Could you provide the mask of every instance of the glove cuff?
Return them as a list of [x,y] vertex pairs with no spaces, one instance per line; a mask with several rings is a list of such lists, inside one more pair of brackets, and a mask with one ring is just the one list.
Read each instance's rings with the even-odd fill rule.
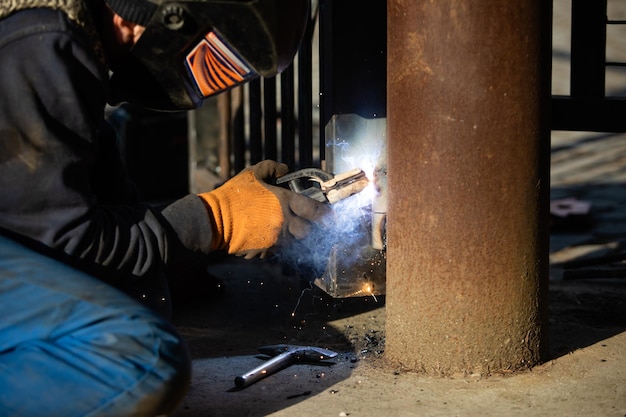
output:
[[203,193],[198,195],[204,202],[210,215],[212,232],[211,249],[212,251],[221,250],[225,250],[227,247],[225,239],[225,229],[223,221],[223,216],[221,212],[219,194],[214,191],[212,192]]

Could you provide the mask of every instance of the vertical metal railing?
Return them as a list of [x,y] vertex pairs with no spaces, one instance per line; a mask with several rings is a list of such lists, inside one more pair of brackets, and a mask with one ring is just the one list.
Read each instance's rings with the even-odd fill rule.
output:
[[606,72],[608,67],[617,67],[626,66],[624,62],[606,62],[607,25],[625,25],[626,21],[620,20],[609,20],[607,14],[607,0],[572,0],[571,17],[571,61],[570,96],[552,96],[552,130],[568,130],[614,132],[626,132],[626,97],[607,97],[606,88]]
[[[312,79],[317,75],[313,73],[313,55],[314,29],[317,19],[316,2],[313,2],[311,17],[307,25],[301,47],[293,63],[277,77],[266,79],[257,79],[231,92],[231,102],[235,109],[231,118],[230,132],[232,161],[226,172],[221,172],[224,177],[232,176],[247,166],[254,164],[264,159],[273,159],[287,164],[292,170],[304,167],[319,166],[321,156],[314,151],[314,143],[318,138],[313,138],[313,102]],[[242,100],[236,100],[232,95],[237,95]]]
[[[610,26],[625,26],[626,28],[626,20],[618,19],[613,20],[608,18],[607,18],[606,22],[607,28]],[[612,61],[606,61],[605,64],[607,68],[614,67],[626,67],[626,62]]]
[[607,0],[572,0],[571,35],[571,65],[570,94],[574,97],[604,97],[605,93],[606,25]]

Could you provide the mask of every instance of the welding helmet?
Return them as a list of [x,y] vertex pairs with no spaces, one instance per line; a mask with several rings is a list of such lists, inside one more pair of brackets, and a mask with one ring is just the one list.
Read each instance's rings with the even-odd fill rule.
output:
[[291,63],[300,43],[310,15],[309,0],[105,0],[111,9],[126,20],[145,26],[145,30],[122,64],[114,69],[111,78],[111,94],[109,102],[114,105],[126,102],[157,110],[186,110],[199,107],[205,98],[227,90],[257,77],[272,77],[284,70]]

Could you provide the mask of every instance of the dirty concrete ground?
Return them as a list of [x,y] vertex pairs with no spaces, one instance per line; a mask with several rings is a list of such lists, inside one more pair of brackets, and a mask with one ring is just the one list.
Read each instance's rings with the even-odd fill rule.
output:
[[[291,270],[272,260],[247,260],[232,258],[213,264],[209,271],[224,284],[218,289],[212,288],[176,308],[175,321],[190,347],[194,360],[194,375],[190,392],[175,416],[180,417],[220,416],[387,416],[470,416],[477,415],[626,416],[626,209],[626,134],[554,132],[552,140],[552,202],[573,197],[576,201],[590,203],[589,212],[564,219],[556,218],[551,231],[550,310],[550,334],[551,360],[529,371],[515,374],[457,376],[452,378],[435,378],[396,369],[385,362],[385,296],[335,300]],[[321,346],[340,352],[338,357],[319,364],[296,364],[242,390],[235,389],[234,378],[266,360],[256,350],[260,346],[280,343]]]
[[[626,135],[598,135],[594,146],[583,152],[589,137],[571,138],[553,150],[554,199],[572,197],[591,203],[590,214],[570,224],[563,220],[551,233],[550,324],[551,360],[529,371],[515,374],[457,376],[452,378],[434,378],[392,368],[384,359],[385,325],[385,296],[336,300],[278,264],[266,261],[233,259],[214,265],[210,271],[224,282],[221,292],[206,300],[202,296],[177,310],[175,320],[189,344],[195,362],[192,387],[176,416],[369,416],[451,416],[496,415],[607,416],[626,417],[626,269],[620,259],[626,239],[626,156]],[[340,352],[338,357],[319,364],[295,364],[242,390],[235,389],[234,378],[266,360],[255,350],[260,346],[279,343],[322,346]],[[585,164],[587,174],[576,180],[566,174],[560,179],[558,172],[567,172],[566,165],[579,172],[579,164]],[[589,175],[595,168],[604,167],[600,176]]]
[[[475,375],[435,378],[396,369],[385,361],[385,296],[337,300],[330,297],[278,262],[230,258],[211,266],[211,273],[223,282],[223,286],[197,293],[197,298],[176,307],[174,320],[188,343],[194,359],[192,386],[175,417],[346,416],[360,417],[379,416],[626,416],[626,161],[626,135],[582,132],[552,132],[551,201],[571,198],[590,205],[588,214],[575,215],[565,219],[555,218],[550,237],[549,318],[551,355],[550,360],[532,370],[515,374]],[[341,353],[335,358],[318,364],[295,364],[242,390],[235,389],[234,378],[266,360],[256,352],[259,346],[279,343],[322,346]],[[555,19],[553,92],[561,95],[567,88],[567,33],[561,28],[567,23],[567,0],[555,0]],[[609,9],[626,15],[626,2],[609,0]],[[625,83],[609,76],[606,83],[623,92]],[[611,43],[606,52],[625,51],[626,45]]]

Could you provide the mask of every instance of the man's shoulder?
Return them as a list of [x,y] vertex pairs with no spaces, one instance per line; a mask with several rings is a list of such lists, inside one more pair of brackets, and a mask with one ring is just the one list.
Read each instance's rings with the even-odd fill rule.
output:
[[0,19],[2,19],[19,14],[19,19],[23,18],[30,19],[33,15],[43,19],[47,15],[51,16],[60,13],[76,23],[80,26],[85,26],[91,23],[91,13],[89,7],[89,0],[3,0],[0,4]]
[[71,43],[76,45],[73,51],[83,50],[81,61],[87,62],[92,61],[89,65],[101,72],[105,71],[106,66],[99,37],[91,25],[80,25],[69,17],[65,11],[48,8],[35,8],[20,10],[13,13],[0,20],[0,51],[13,43],[20,42],[19,46],[10,49],[14,55],[17,49],[20,56],[36,53],[54,44],[58,45]]
[[0,47],[4,43],[16,41],[23,38],[31,36],[40,36],[46,33],[66,33],[70,35],[76,34],[77,28],[73,27],[68,17],[62,11],[45,8],[35,8],[16,11],[5,17],[0,20]]

